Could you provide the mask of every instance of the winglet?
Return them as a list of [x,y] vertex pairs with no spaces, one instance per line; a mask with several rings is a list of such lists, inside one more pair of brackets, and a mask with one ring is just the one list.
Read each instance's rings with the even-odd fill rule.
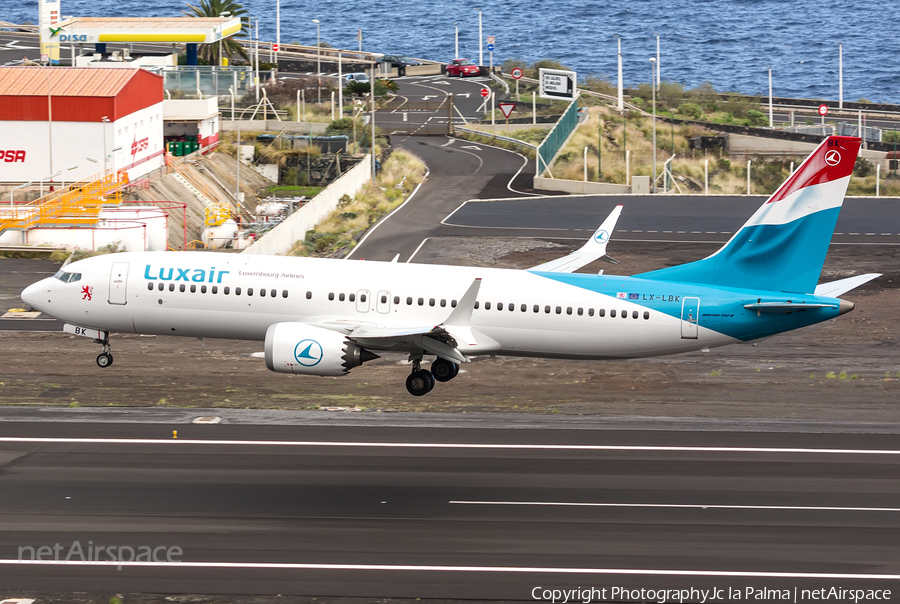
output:
[[605,256],[607,246],[623,207],[622,205],[617,205],[592,236],[582,247],[566,256],[528,269],[533,272],[550,272],[571,273],[597,259]]
[[471,327],[471,319],[481,282],[482,278],[476,278],[445,321],[441,324],[444,326],[453,327]]

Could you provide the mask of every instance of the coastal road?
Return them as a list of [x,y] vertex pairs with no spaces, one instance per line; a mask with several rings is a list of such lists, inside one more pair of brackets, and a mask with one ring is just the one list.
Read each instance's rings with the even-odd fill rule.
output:
[[[787,589],[852,588],[897,590],[900,577],[900,456],[895,435],[611,430],[595,427],[506,429],[499,418],[492,423],[421,418],[421,425],[315,425],[194,425],[171,421],[149,409],[150,423],[39,421],[0,422],[0,582],[8,590],[310,595],[533,601],[533,588],[690,588]],[[153,548],[160,564],[130,564],[128,549]],[[103,546],[100,560],[126,560],[122,566],[83,563],[89,547]],[[45,547],[43,563],[20,563]],[[54,561],[70,555],[69,565]]]

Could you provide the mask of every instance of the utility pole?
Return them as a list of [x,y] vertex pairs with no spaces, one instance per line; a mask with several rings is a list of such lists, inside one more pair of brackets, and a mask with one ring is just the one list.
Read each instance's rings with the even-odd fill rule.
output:
[[479,6],[478,10],[479,26],[479,66],[484,65],[483,58],[483,42],[482,19],[482,10]]
[[655,105],[656,99],[655,65],[656,61],[655,57],[650,57],[651,67],[651,78],[652,100],[653,127],[652,140],[652,165],[651,188],[651,193],[656,193],[656,153],[657,149],[656,126],[656,109]]
[[618,77],[617,100],[617,108],[619,112],[624,112],[623,84],[623,66],[621,46],[621,36],[617,35],[618,49]]

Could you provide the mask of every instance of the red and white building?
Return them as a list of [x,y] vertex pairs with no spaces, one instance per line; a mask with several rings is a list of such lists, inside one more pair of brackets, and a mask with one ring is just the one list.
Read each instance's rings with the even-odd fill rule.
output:
[[163,78],[144,70],[129,68],[0,67],[0,182],[11,183],[37,182],[70,183],[99,176],[105,171],[126,170],[132,181],[164,164]]

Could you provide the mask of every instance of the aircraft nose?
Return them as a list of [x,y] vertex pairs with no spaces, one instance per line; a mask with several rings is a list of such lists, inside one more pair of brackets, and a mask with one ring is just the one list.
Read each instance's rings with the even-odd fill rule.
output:
[[21,299],[32,308],[40,310],[40,293],[42,289],[46,289],[46,280],[42,280],[27,287],[21,294]]

